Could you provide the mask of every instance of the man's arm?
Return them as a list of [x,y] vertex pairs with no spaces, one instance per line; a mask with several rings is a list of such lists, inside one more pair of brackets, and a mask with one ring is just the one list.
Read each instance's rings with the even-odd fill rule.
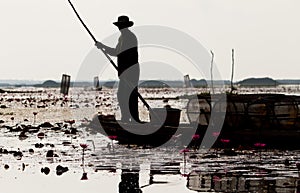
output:
[[100,42],[96,42],[95,44],[98,49],[102,49],[107,53],[112,56],[117,56],[117,50],[116,48],[112,48],[108,46],[107,46]]

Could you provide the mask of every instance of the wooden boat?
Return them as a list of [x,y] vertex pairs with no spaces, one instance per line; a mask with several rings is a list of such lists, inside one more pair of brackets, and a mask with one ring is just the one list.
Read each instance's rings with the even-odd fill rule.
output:
[[91,122],[89,123],[88,127],[107,136],[111,139],[116,140],[121,144],[133,144],[147,146],[155,147],[160,146],[171,140],[178,135],[183,133],[188,134],[189,132],[192,136],[192,129],[189,124],[179,124],[179,120],[178,113],[176,116],[171,114],[165,120],[162,124],[156,120],[150,122],[146,122],[140,123],[123,122],[116,120],[113,115],[101,115],[95,116]]
[[[179,144],[188,144],[191,146],[200,146],[204,136],[208,136],[207,133],[217,138],[214,147],[235,147],[240,146],[253,148],[254,144],[263,144],[270,148],[287,148],[300,149],[300,96],[295,96],[279,94],[230,94],[218,95],[200,94],[198,97],[190,98],[187,107],[187,113],[190,123],[179,123],[178,114],[167,113],[167,117],[164,122],[160,125],[155,121],[151,121],[143,124],[133,123],[125,123],[115,120],[114,116],[98,116],[91,122],[89,127],[97,128],[101,133],[114,138],[121,144],[131,144],[156,146],[160,146],[166,142],[182,140]],[[211,124],[216,118],[222,121],[218,124]],[[140,136],[141,131],[145,134]],[[196,140],[192,137],[196,135]],[[223,143],[227,140],[228,144]]]

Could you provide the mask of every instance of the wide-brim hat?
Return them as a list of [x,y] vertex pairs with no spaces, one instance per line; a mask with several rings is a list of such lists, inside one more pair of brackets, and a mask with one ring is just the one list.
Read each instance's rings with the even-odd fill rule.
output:
[[134,22],[129,20],[129,17],[127,16],[120,16],[119,15],[118,20],[117,22],[113,22],[113,24],[119,27],[129,27],[133,26]]

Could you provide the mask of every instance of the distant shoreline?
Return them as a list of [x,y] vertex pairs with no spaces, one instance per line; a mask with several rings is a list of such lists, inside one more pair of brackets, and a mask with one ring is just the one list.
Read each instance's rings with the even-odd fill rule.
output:
[[[300,85],[300,79],[272,79],[267,77],[265,78],[248,78],[240,81],[236,81],[232,84],[239,85],[243,87],[265,87],[263,86],[269,87],[283,85]],[[51,87],[56,88],[60,87],[60,81],[54,80],[39,81],[29,80],[0,80],[0,88],[15,87],[36,87],[47,88]],[[140,80],[140,87],[164,87],[165,84],[168,87],[182,87],[185,81],[182,80]],[[194,87],[206,87],[210,85],[212,80],[207,80],[201,79],[197,80],[192,78],[191,82]],[[95,82],[89,81],[78,81],[72,82],[71,80],[71,87],[93,87]],[[114,80],[108,80],[106,81],[100,81],[99,84],[108,87],[112,87],[118,82]],[[230,85],[230,80],[215,80],[212,82],[216,85],[220,84],[225,85]]]

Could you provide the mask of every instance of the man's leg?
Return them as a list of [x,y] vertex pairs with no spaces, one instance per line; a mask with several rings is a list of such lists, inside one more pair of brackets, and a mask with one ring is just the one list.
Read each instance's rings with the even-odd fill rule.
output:
[[121,120],[127,122],[128,122],[130,118],[129,103],[129,96],[130,94],[128,86],[125,79],[120,79],[119,84],[117,95],[120,108],[121,112]]
[[135,89],[134,88],[130,95],[129,103],[129,107],[132,118],[137,122],[140,122],[139,116],[138,105],[138,90],[136,86]]
[[119,77],[120,81],[119,86],[120,92],[118,92],[118,99],[119,101],[122,114],[122,117],[126,118],[131,118],[133,122],[133,118],[136,122],[140,122],[139,118],[138,105],[138,92],[139,72],[139,65],[133,65],[128,69],[122,73],[123,74]]

